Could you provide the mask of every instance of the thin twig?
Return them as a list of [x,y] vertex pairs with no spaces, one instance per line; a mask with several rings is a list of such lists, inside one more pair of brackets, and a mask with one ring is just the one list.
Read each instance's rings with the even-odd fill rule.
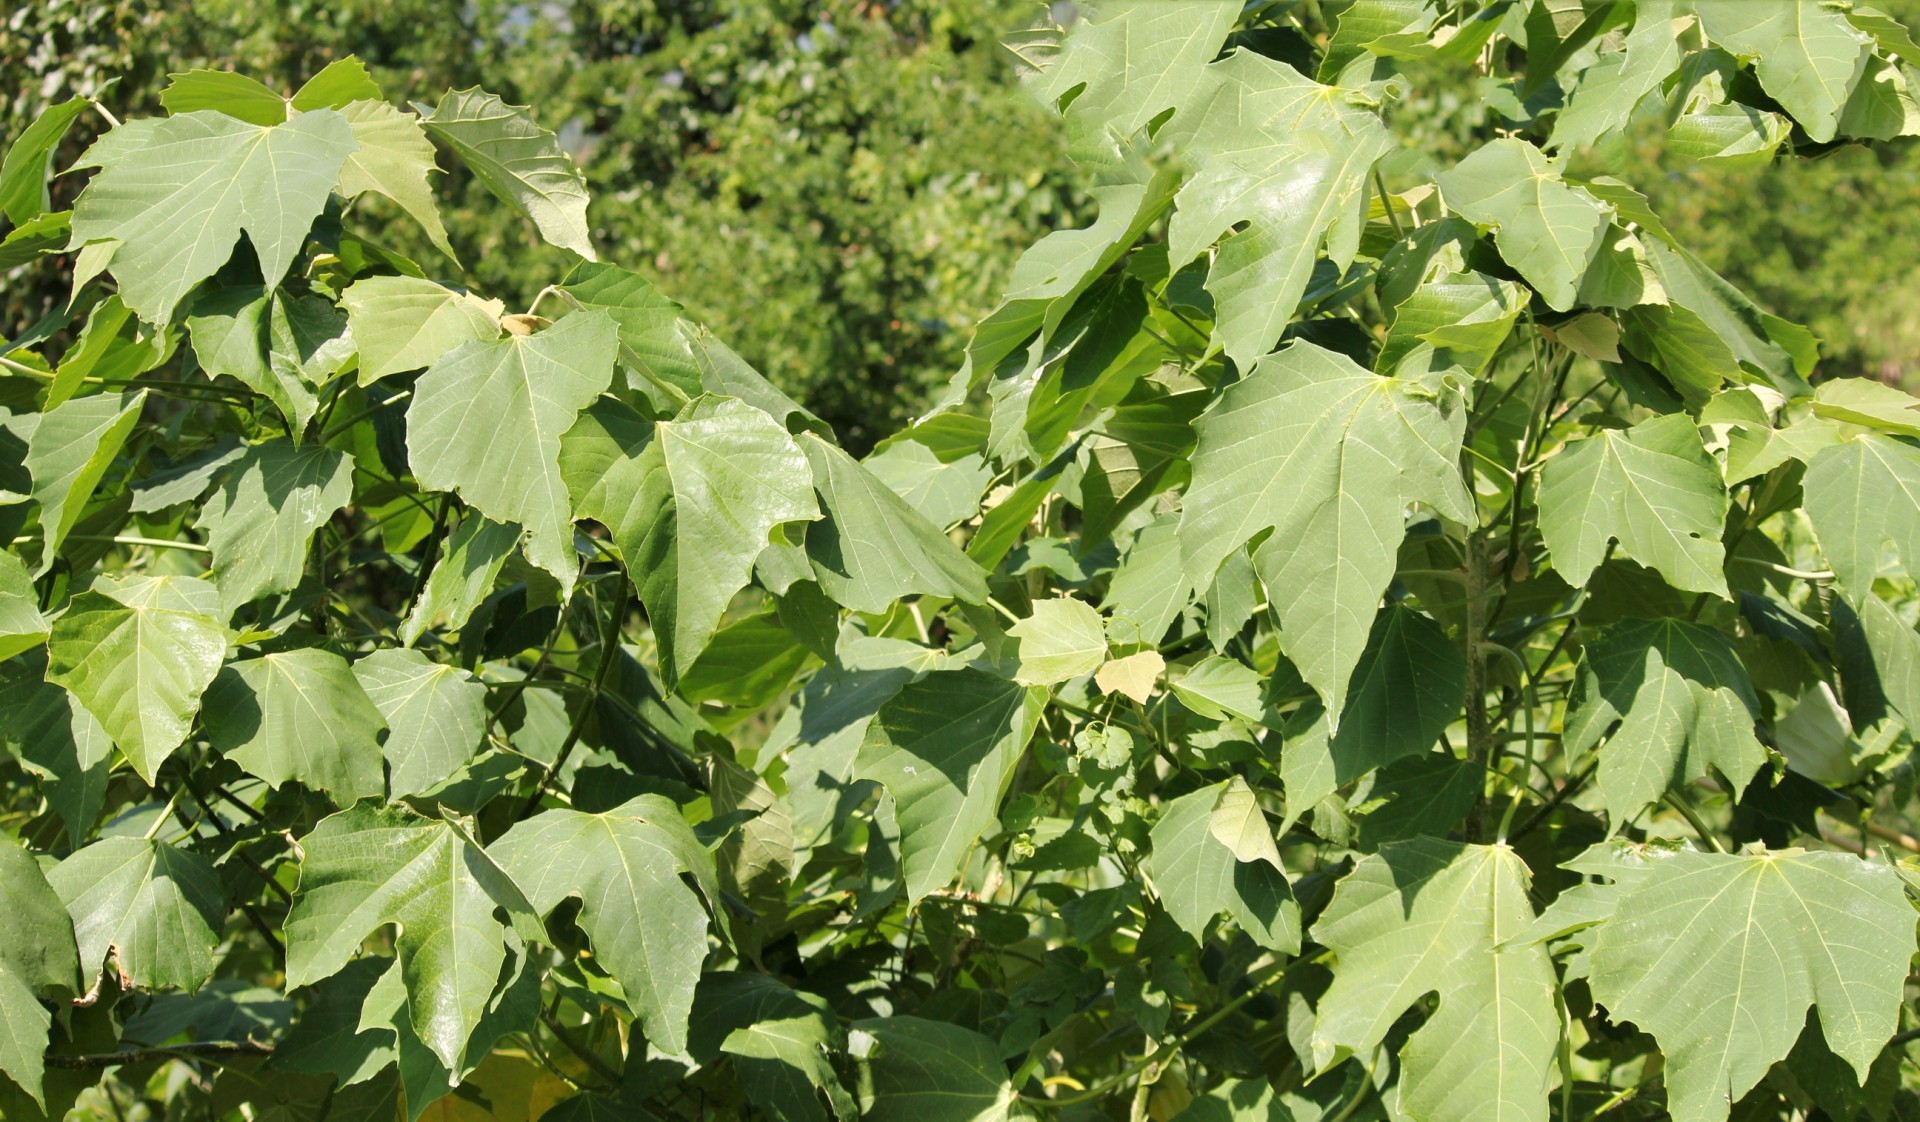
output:
[[620,1086],[622,1076],[607,1064],[599,1055],[575,1040],[551,1012],[543,1009],[539,1015],[541,1021],[561,1044],[581,1059],[594,1074],[612,1086]]
[[226,1056],[270,1056],[273,1051],[273,1046],[249,1041],[195,1043],[126,1050],[117,1052],[68,1055],[49,1053],[44,1057],[45,1067],[72,1070],[94,1070],[139,1063],[154,1059],[182,1059],[199,1057],[210,1058]]

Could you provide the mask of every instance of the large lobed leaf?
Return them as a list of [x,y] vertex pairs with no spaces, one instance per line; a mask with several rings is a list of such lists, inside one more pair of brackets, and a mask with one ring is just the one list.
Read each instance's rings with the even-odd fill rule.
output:
[[1397,1018],[1426,993],[1437,992],[1440,1004],[1404,1046],[1401,1105],[1413,1117],[1439,1122],[1491,1119],[1501,1122],[1543,1122],[1548,1117],[1547,1088],[1560,1029],[1553,967],[1544,948],[1535,945],[1505,946],[1533,923],[1526,864],[1506,846],[1477,846],[1424,838],[1385,845],[1344,877],[1312,935],[1334,952],[1333,983],[1318,1003],[1312,1038],[1313,1059],[1322,1070],[1345,1053],[1364,1056],[1380,1043]]
[[661,646],[663,675],[671,686],[705,649],[733,597],[749,582],[756,559],[766,550],[778,525],[819,518],[808,459],[788,433],[763,412],[738,400],[701,395],[670,421],[647,422],[631,409],[609,401],[595,405],[565,436],[559,464],[577,514],[599,520],[611,530],[646,607]]
[[1654,1035],[1667,1059],[1666,1085],[1675,1122],[1715,1122],[1795,1045],[1809,1007],[1817,1009],[1824,1043],[1865,1081],[1872,1061],[1899,1026],[1899,1010],[1909,963],[1915,951],[1915,914],[1892,868],[1839,853],[1789,850],[1755,855],[1677,853],[1621,887],[1610,918],[1593,937],[1593,993],[1615,1019],[1634,1023]]
[[1230,552],[1266,533],[1253,558],[1281,626],[1281,646],[1332,714],[1342,713],[1352,673],[1366,646],[1376,607],[1393,574],[1408,503],[1424,503],[1449,518],[1465,522],[1473,509],[1456,467],[1466,417],[1454,371],[1399,377],[1379,377],[1342,356],[1301,341],[1263,360],[1198,421],[1199,441],[1179,529],[1186,574],[1204,588]]
[[345,116],[323,108],[274,125],[252,124],[213,110],[199,110],[168,118],[132,120],[114,129],[88,149],[76,166],[100,169],[74,205],[73,244],[115,242],[110,267],[124,301],[150,323],[165,323],[186,294],[225,263],[243,230],[251,242],[269,288],[283,279],[358,143]]
[[564,590],[571,590],[578,570],[572,543],[572,506],[559,463],[562,437],[583,410],[611,383],[617,342],[614,322],[603,313],[586,311],[535,334],[471,340],[440,356],[419,379],[407,416],[408,458],[423,489],[455,492],[489,519],[525,526],[527,558],[552,574]]
[[445,1069],[463,1071],[469,1041],[486,1010],[507,955],[509,931],[526,941],[544,940],[535,910],[511,878],[457,823],[427,820],[405,809],[368,803],[331,815],[299,840],[302,853],[299,889],[287,921],[287,984],[310,985],[343,969],[374,930],[389,924],[397,926],[396,954],[405,984],[408,1023]]
[[[718,908],[719,895],[712,858],[684,822],[677,807],[658,796],[642,796],[598,815],[563,809],[549,810],[513,827],[495,843],[491,853],[525,891],[534,909],[544,914],[571,895],[582,901],[579,923],[593,941],[596,954],[622,986],[650,1041],[673,1053],[684,1049],[696,984],[708,952],[708,917],[701,898]],[[692,874],[701,888],[698,893],[681,881],[680,873]]]

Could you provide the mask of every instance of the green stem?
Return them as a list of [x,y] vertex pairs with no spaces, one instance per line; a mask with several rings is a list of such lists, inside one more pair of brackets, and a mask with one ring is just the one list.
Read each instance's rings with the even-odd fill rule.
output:
[[1332,1117],[1328,1122],[1347,1122],[1355,1113],[1364,1100],[1372,1082],[1369,1072],[1360,1082],[1354,1093],[1344,1105],[1338,1114]]
[[600,658],[587,692],[552,764],[546,768],[539,784],[516,820],[525,820],[537,811],[541,802],[575,749],[601,695],[612,668],[620,657],[621,624],[627,609],[626,583],[623,578],[621,595],[602,627]]
[[44,1058],[45,1067],[69,1070],[97,1070],[111,1067],[136,1065],[151,1059],[196,1058],[215,1060],[221,1057],[255,1057],[272,1055],[273,1046],[249,1041],[180,1044],[175,1046],[146,1048],[107,1053],[68,1055],[48,1053]]
[[1116,1088],[1154,1065],[1165,1061],[1259,995],[1284,979],[1293,967],[1305,961],[1320,961],[1320,956],[1312,960],[1293,959],[1271,964],[1257,975],[1248,977],[1249,988],[1174,1039],[1115,1075],[1078,1094],[1062,1098],[1050,1098],[1021,1095],[1022,1101],[1032,1104],[1060,1108],[1098,1101]]
[[1380,195],[1388,219],[1392,226],[1397,240],[1404,239],[1406,235],[1393,206],[1393,196],[1387,191],[1382,174],[1377,165],[1372,171],[1375,186]]
[[323,431],[320,442],[324,444],[331,441],[357,424],[390,405],[397,403],[411,396],[412,390],[404,390],[356,413],[345,420]]
[[[127,535],[106,535],[68,534],[65,540],[116,544],[157,548],[168,548],[205,554],[211,554],[210,547],[199,543],[157,539]],[[41,541],[37,536],[14,538],[12,544],[16,546]]]
[[1723,853],[1727,851],[1694,808],[1671,790],[1662,795],[1662,800],[1685,818],[1703,842],[1715,853]]
[[613,1069],[596,1053],[579,1043],[550,1012],[542,1009],[538,1018],[558,1041],[577,1057],[591,1070],[610,1087],[618,1087],[621,1083],[621,1074]]
[[1612,1096],[1598,1106],[1585,1117],[1589,1119],[1596,1118],[1623,1104],[1637,1095],[1644,1084],[1637,1084],[1623,1089]]

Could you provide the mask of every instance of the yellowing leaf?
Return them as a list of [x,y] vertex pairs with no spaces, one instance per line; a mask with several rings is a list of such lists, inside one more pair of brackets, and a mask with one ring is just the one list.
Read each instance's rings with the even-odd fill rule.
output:
[[1263,861],[1278,871],[1284,872],[1272,829],[1254,793],[1243,778],[1236,776],[1220,791],[1219,798],[1209,818],[1209,832],[1232,852],[1236,860],[1243,862]]
[[1105,662],[1096,673],[1095,680],[1101,690],[1108,693],[1119,693],[1141,704],[1145,704],[1150,699],[1155,685],[1165,668],[1165,661],[1157,651],[1145,651]]

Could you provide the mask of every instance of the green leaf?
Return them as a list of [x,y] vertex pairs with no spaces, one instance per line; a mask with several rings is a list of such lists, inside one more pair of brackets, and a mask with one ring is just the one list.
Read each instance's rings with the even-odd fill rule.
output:
[[202,367],[210,377],[231,376],[270,399],[286,420],[290,431],[303,425],[317,409],[317,396],[296,378],[286,383],[269,360],[269,332],[273,293],[256,285],[224,286],[198,296],[186,321],[191,343]]
[[227,631],[210,616],[218,610],[217,589],[203,581],[181,577],[132,578],[118,586],[98,581],[95,590],[76,596],[50,630],[48,681],[65,687],[97,719],[145,781],[152,784],[160,766],[184,740],[200,707],[201,695],[218,672],[227,648]]
[[858,1115],[852,1101],[840,1083],[830,1062],[829,1037],[824,1016],[817,1013],[807,1016],[757,1021],[730,1034],[723,1045],[750,1099],[777,1122],[825,1122],[826,1114],[818,1105],[818,1096],[824,1093],[833,1105],[833,1117],[849,1122]]
[[1855,726],[1864,729],[1881,721],[1890,709],[1911,729],[1920,728],[1920,635],[1878,596],[1863,597],[1857,614],[1842,600],[1830,609],[1836,661],[1845,695],[1846,710]]
[[1787,851],[1754,855],[1679,853],[1657,863],[1620,893],[1612,918],[1593,935],[1591,986],[1611,1017],[1653,1034],[1665,1057],[1669,1109],[1677,1122],[1716,1122],[1727,1117],[1729,1107],[1792,1049],[1810,1006],[1817,1008],[1824,1043],[1865,1081],[1870,1065],[1897,1028],[1906,974],[1915,949],[1915,917],[1893,868],[1839,853]]
[[1218,54],[1240,11],[1233,3],[1220,0],[1184,0],[1180,3],[1127,3],[1103,5],[1080,20],[1056,51],[1024,53],[1021,58],[1037,68],[1027,79],[1029,87],[1045,104],[1054,105],[1071,96],[1066,109],[1074,157],[1078,161],[1097,164],[1118,157],[1117,146],[1127,145],[1135,133],[1170,111],[1176,116],[1212,85],[1207,66]]
[[1676,588],[1728,598],[1721,534],[1730,503],[1718,466],[1705,451],[1693,419],[1683,414],[1656,417],[1624,431],[1607,429],[1570,444],[1546,463],[1540,482],[1540,528],[1556,570],[1574,587],[1582,587],[1607,554],[1608,543],[1617,542],[1621,553],[1659,572]]
[[826,841],[842,821],[841,804],[857,790],[863,799],[871,787],[851,782],[857,753],[872,717],[916,672],[905,660],[926,653],[915,645],[884,639],[861,639],[841,661],[849,664],[859,661],[851,652],[859,648],[892,647],[900,660],[884,666],[827,665],[810,677],[769,735],[765,751],[769,757],[778,752],[786,761],[784,800],[792,817],[797,850],[803,850]]
[[43,412],[56,408],[73,397],[89,379],[113,380],[130,379],[159,365],[173,350],[168,336],[145,328],[116,294],[100,302],[91,312],[78,340],[62,355],[58,369],[44,399]]
[[1096,541],[1111,535],[1122,519],[1163,489],[1187,482],[1195,437],[1192,425],[1212,397],[1203,390],[1163,395],[1138,388],[1098,425],[1086,443],[1089,463],[1081,480],[1082,541]]
[[207,533],[213,567],[210,576],[219,589],[224,619],[254,599],[295,589],[307,569],[312,535],[352,500],[353,460],[347,453],[316,445],[299,447],[284,439],[254,445],[228,470],[218,490],[204,503],[198,526]]
[[201,111],[215,111],[257,126],[275,126],[288,120],[288,101],[256,79],[230,71],[201,69],[169,75],[169,83],[158,95],[162,105],[172,116]]
[[461,668],[433,662],[420,652],[407,649],[381,649],[353,663],[352,672],[387,726],[387,737],[380,749],[388,762],[390,794],[396,798],[428,791],[469,763],[482,743],[486,713],[487,687]]
[[586,219],[588,199],[583,176],[553,134],[536,123],[527,107],[510,105],[497,96],[476,88],[444,93],[436,107],[420,119],[429,134],[451,147],[493,194],[528,216],[548,243],[571,250],[590,261],[595,260]]
[[597,404],[564,436],[559,465],[577,515],[597,519],[611,530],[645,605],[660,647],[662,676],[671,687],[706,647],[733,597],[750,582],[755,559],[768,548],[777,525],[819,517],[808,459],[783,428],[763,412],[737,400],[704,395],[687,405],[673,420],[649,423],[631,408],[610,401]]
[[370,190],[393,200],[424,229],[433,245],[453,261],[458,261],[442,223],[429,181],[430,174],[437,171],[434,149],[417,117],[378,100],[358,100],[338,107],[350,126],[357,148],[342,165],[338,187],[341,194],[349,199]]
[[[741,820],[716,851],[721,884],[735,896],[752,900],[779,899],[797,871],[792,818],[767,781],[756,773],[718,753],[707,760],[708,793],[715,817],[739,816]],[[771,697],[754,699],[755,707],[771,702]]]
[[1193,596],[1194,589],[1184,573],[1178,515],[1163,515],[1138,531],[1112,578],[1102,604],[1113,614],[1108,628],[1115,641],[1157,646]]
[[1026,685],[1051,685],[1094,672],[1106,661],[1107,645],[1103,624],[1098,612],[1082,601],[1069,597],[1056,597],[1034,603],[1031,614],[1008,627],[1008,634],[1019,640],[1019,667],[1014,676],[1016,681]]
[[1265,861],[1242,862],[1212,829],[1213,819],[1229,784],[1221,782],[1166,801],[1150,834],[1151,850],[1146,869],[1151,886],[1173,921],[1196,940],[1204,940],[1208,926],[1219,914],[1228,913],[1257,944],[1277,952],[1296,953],[1300,945],[1300,911],[1283,872]]
[[1493,229],[1502,255],[1540,294],[1549,306],[1561,312],[1573,307],[1580,282],[1599,249],[1608,218],[1607,209],[1585,189],[1562,181],[1559,162],[1522,139],[1499,139],[1486,144],[1437,179],[1448,205],[1480,226]]
[[37,578],[50,570],[65,538],[76,523],[140,417],[146,398],[146,391],[126,395],[104,394],[74,399],[38,416],[38,423],[28,438],[24,464],[32,479],[31,497],[36,505],[42,536],[40,559],[34,573]]
[[69,691],[44,681],[46,659],[42,651],[0,665],[0,720],[4,720],[5,738],[14,744],[23,768],[38,778],[50,810],[59,815],[69,839],[82,839],[90,835],[105,799],[114,750],[113,742],[96,718]]
[[1394,309],[1394,318],[1373,367],[1377,373],[1391,374],[1409,354],[1425,343],[1446,350],[1448,360],[1477,376],[1490,363],[1525,307],[1526,293],[1520,285],[1468,271],[1423,284]]
[[1312,1039],[1313,1061],[1322,1072],[1346,1054],[1367,1057],[1397,1020],[1427,993],[1438,993],[1438,1005],[1402,1049],[1401,1109],[1411,1117],[1440,1122],[1546,1122],[1548,1084],[1560,1031],[1553,966],[1543,946],[1496,949],[1526,930],[1533,920],[1527,865],[1511,849],[1423,838],[1390,844],[1362,860],[1336,887],[1332,901],[1313,929],[1313,938],[1334,952],[1333,983],[1317,1004]]
[[1901,436],[1920,438],[1920,398],[1873,379],[1847,377],[1824,381],[1815,390],[1811,408],[1816,415],[1847,423],[1866,426]]
[[1319,66],[1318,77],[1321,82],[1335,83],[1348,65],[1366,53],[1394,55],[1399,49],[1425,43],[1438,13],[1424,0],[1358,0],[1340,13]]
[[254,247],[268,288],[278,285],[305,242],[356,143],[348,121],[335,111],[317,110],[267,128],[207,110],[168,118],[133,120],[114,129],[88,149],[75,166],[100,169],[75,203],[73,244],[119,241],[109,265],[124,301],[149,323],[166,323],[185,294],[225,263],[243,229]]
[[490,592],[498,574],[518,544],[521,534],[516,526],[493,522],[478,513],[468,513],[447,537],[420,596],[398,633],[402,643],[410,647],[430,627],[443,625],[450,630],[459,630]]
[[354,102],[382,98],[383,93],[360,58],[350,55],[330,62],[305,82],[289,100],[292,108],[301,112],[324,108],[341,109]]
[[136,987],[196,989],[211,975],[226,911],[218,872],[197,854],[133,836],[99,840],[73,853],[51,871],[47,879],[72,918],[83,982],[92,983],[111,950],[117,959],[120,974]]
[[233,662],[222,670],[205,696],[203,724],[212,747],[253,775],[276,787],[290,781],[331,794],[337,805],[350,805],[359,798],[384,794],[385,787],[378,736],[386,724],[343,657],[317,648],[304,648]]
[[453,290],[431,280],[399,276],[375,276],[358,280],[340,296],[360,358],[359,385],[366,386],[390,374],[427,367],[454,348],[471,341],[497,341],[504,304]]
[[1670,76],[1680,63],[1679,41],[1673,30],[1674,8],[1673,0],[1637,0],[1634,23],[1620,51],[1604,56],[1580,73],[1579,81],[1565,107],[1556,116],[1548,146],[1560,151],[1591,146],[1607,135],[1625,127],[1644,98]]
[[370,992],[392,965],[391,959],[369,956],[354,960],[338,973],[318,982],[311,988],[309,1001],[268,1060],[268,1070],[304,1074],[334,1074],[342,1087],[366,1081],[394,1062],[394,1047],[389,1034],[377,1031],[360,1032],[360,1023]]
[[1588,643],[1566,721],[1566,748],[1577,757],[1609,737],[1599,759],[1598,783],[1609,814],[1616,823],[1625,822],[1672,787],[1716,769],[1739,791],[1768,758],[1753,732],[1760,705],[1732,643],[1718,631],[1676,619],[1627,621]]
[[589,1092],[572,1096],[559,1103],[540,1116],[541,1122],[622,1122],[630,1116],[631,1107],[606,1096]]
[[1766,92],[1786,108],[1816,143],[1835,138],[1838,117],[1870,56],[1871,37],[1851,27],[1844,11],[1821,4],[1756,4],[1743,0],[1694,0],[1697,13],[1710,40],[1736,54],[1756,59],[1755,71]]
[[1367,649],[1350,680],[1345,711],[1335,734],[1329,735],[1324,709],[1310,701],[1289,720],[1280,766],[1291,816],[1305,813],[1340,786],[1402,758],[1431,752],[1441,740],[1448,725],[1459,717],[1466,694],[1467,662],[1439,623],[1404,605],[1384,609],[1374,620]]
[[966,368],[955,377],[953,401],[997,370],[1006,359],[1017,354],[1036,331],[1048,336],[1062,323],[1078,299],[1162,215],[1172,199],[1175,181],[1171,175],[1160,175],[1147,182],[1097,186],[1088,190],[1098,209],[1097,219],[1085,229],[1056,230],[1039,240],[1016,261],[1002,302],[976,325],[967,352]]
[[[391,1041],[389,1054],[394,1063],[409,1122],[416,1122],[431,1104],[451,1094],[488,1059],[488,1055],[506,1034],[532,1031],[540,1011],[539,971],[528,967],[527,948],[511,930],[506,935],[508,958],[501,970],[495,990],[469,1040],[464,1066],[449,1069],[414,1030],[404,967],[387,958],[388,967],[369,990],[357,1024],[360,1033]],[[390,1106],[385,1117],[393,1117]]]
[[717,701],[749,712],[773,703],[786,692],[786,686],[808,657],[808,652],[779,621],[775,613],[763,612],[738,619],[715,631],[708,645],[677,682],[680,696],[691,702]]
[[1783,116],[1736,104],[1715,104],[1702,106],[1675,119],[1669,130],[1667,150],[1681,159],[1726,161],[1727,167],[1764,166],[1790,134],[1791,125]]
[[953,883],[973,848],[995,829],[1000,799],[1037,725],[1046,700],[1045,690],[1020,685],[973,668],[936,672],[908,685],[879,708],[858,751],[855,775],[884,785],[896,804],[901,834],[900,850],[910,902]]
[[[354,359],[355,349],[345,313],[326,298],[314,292],[294,294],[284,289],[275,292],[269,323],[269,365],[283,382],[300,384],[317,391],[342,374]],[[304,413],[295,420],[303,429],[310,415]]]
[[0,211],[18,228],[45,214],[52,207],[47,182],[51,176],[54,153],[75,120],[92,102],[92,98],[77,96],[46,107],[8,149],[0,167]]
[[1856,604],[1869,597],[1890,543],[1909,573],[1920,570],[1920,445],[1898,437],[1868,434],[1821,450],[1813,456],[1804,479],[1805,507],[1822,552],[1835,573],[1840,589]]
[[[524,890],[536,911],[544,915],[569,896],[582,901],[578,923],[593,941],[596,956],[621,984],[651,1043],[672,1054],[683,1050],[697,982],[706,956],[708,917],[701,901],[702,892],[717,907],[719,896],[712,859],[670,801],[647,794],[599,815],[555,808],[518,823],[494,844],[493,855]],[[680,880],[680,873],[693,874],[702,891],[696,892]]]
[[1338,90],[1314,83],[1286,64],[1240,49],[1206,69],[1216,84],[1203,104],[1172,122],[1173,142],[1197,168],[1177,197],[1167,236],[1170,267],[1177,270],[1221,239],[1205,281],[1217,308],[1212,338],[1243,370],[1274,347],[1306,288],[1323,240],[1329,261],[1343,269],[1353,261],[1364,220],[1367,177],[1375,161],[1393,149],[1392,139],[1375,112],[1347,104]]
[[1617,363],[1622,361],[1618,350],[1619,330],[1614,320],[1600,312],[1584,312],[1553,328],[1542,330],[1551,332],[1551,338],[1581,356],[1603,362]]
[[805,546],[816,581],[832,600],[857,612],[883,612],[907,596],[950,597],[975,605],[986,602],[986,571],[960,551],[948,537],[877,477],[839,448],[810,433],[797,438],[811,465],[822,519],[808,527]]
[[[690,396],[697,396],[703,389],[703,375],[680,317],[681,307],[639,274],[616,265],[589,261],[576,266],[557,290],[579,307],[601,310],[615,320],[623,349],[622,358],[654,382],[672,385]],[[770,410],[777,421],[786,419],[778,411]]]
[[1591,307],[1625,309],[1647,304],[1666,304],[1667,298],[1658,276],[1649,260],[1645,246],[1637,234],[1627,232],[1617,225],[1609,225],[1602,235],[1602,244],[1581,282],[1577,297],[1578,303]]
[[1234,658],[1213,654],[1187,670],[1171,684],[1172,692],[1185,706],[1203,717],[1213,720],[1225,720],[1229,715],[1257,723],[1262,719],[1265,707],[1262,695],[1262,680],[1259,674]]
[[506,958],[509,929],[526,941],[545,940],[533,908],[501,867],[457,824],[424,819],[403,808],[363,804],[328,817],[301,839],[300,888],[287,921],[287,985],[309,985],[344,968],[373,930],[392,923],[400,930],[394,946],[405,982],[410,1024],[445,1068],[464,1071],[467,1043],[487,1006]]
[[614,323],[601,312],[575,314],[536,334],[465,343],[439,358],[418,380],[407,418],[408,459],[424,490],[457,491],[465,501],[491,519],[525,526],[527,559],[554,575],[565,592],[571,590],[576,574],[571,505],[559,464],[562,434],[611,382],[617,342]]
[[43,993],[63,991],[78,995],[79,961],[71,919],[31,853],[8,840],[0,843],[0,904],[7,919],[0,926],[9,936],[0,947],[0,1071],[28,1092],[44,1110],[46,1103],[42,1087],[43,1059],[52,1017],[39,999]]
[[1015,1095],[995,1043],[962,1026],[907,1016],[895,1016],[854,1021],[852,1050],[859,1072],[861,1117],[867,1122],[1006,1122]]
[[1424,503],[1451,520],[1466,521],[1474,508],[1460,481],[1456,459],[1467,416],[1451,372],[1392,378],[1377,377],[1341,355],[1298,341],[1259,364],[1200,419],[1193,481],[1185,498],[1180,532],[1187,575],[1197,585],[1208,583],[1227,555],[1267,530],[1273,531],[1252,555],[1280,622],[1280,646],[1333,714],[1342,712],[1349,677],[1364,650],[1379,598],[1392,579],[1408,503]]
[[1484,768],[1446,752],[1434,752],[1405,758],[1380,770],[1368,790],[1356,846],[1366,852],[1388,842],[1409,839],[1422,835],[1447,836],[1482,796],[1486,778]]
[[49,254],[64,251],[70,239],[71,223],[71,211],[62,211],[42,214],[15,227],[0,242],[0,270],[9,270]]
[[[1629,204],[1644,208],[1644,197],[1629,198],[1614,187],[1607,198],[1622,213],[1657,236],[1642,239],[1642,247],[1667,298],[1666,302],[1693,315],[1700,322],[1681,337],[1697,345],[1710,338],[1715,349],[1725,348],[1738,363],[1762,372],[1777,391],[1790,398],[1809,394],[1801,359],[1781,344],[1783,322],[1767,316],[1734,286],[1705,266],[1696,256],[1670,244],[1668,238],[1647,222],[1651,214],[1629,214]],[[1684,376],[1684,371],[1668,370],[1669,376]],[[1671,361],[1673,346],[1662,354]],[[1804,337],[1806,330],[1787,324]],[[1592,186],[1596,192],[1603,188],[1597,180]]]
[[981,497],[993,475],[982,454],[966,454],[951,462],[943,462],[931,448],[915,440],[902,440],[865,458],[861,463],[937,527],[949,527],[973,517],[979,510]]
[[11,551],[0,555],[0,662],[41,645],[48,638],[50,623],[40,610],[32,576],[21,561]]
[[1862,6],[1850,9],[1846,13],[1849,22],[1856,28],[1867,33],[1874,39],[1880,50],[1890,57],[1915,65],[1920,65],[1920,45],[1916,45],[1908,28],[1885,12],[1873,7]]

